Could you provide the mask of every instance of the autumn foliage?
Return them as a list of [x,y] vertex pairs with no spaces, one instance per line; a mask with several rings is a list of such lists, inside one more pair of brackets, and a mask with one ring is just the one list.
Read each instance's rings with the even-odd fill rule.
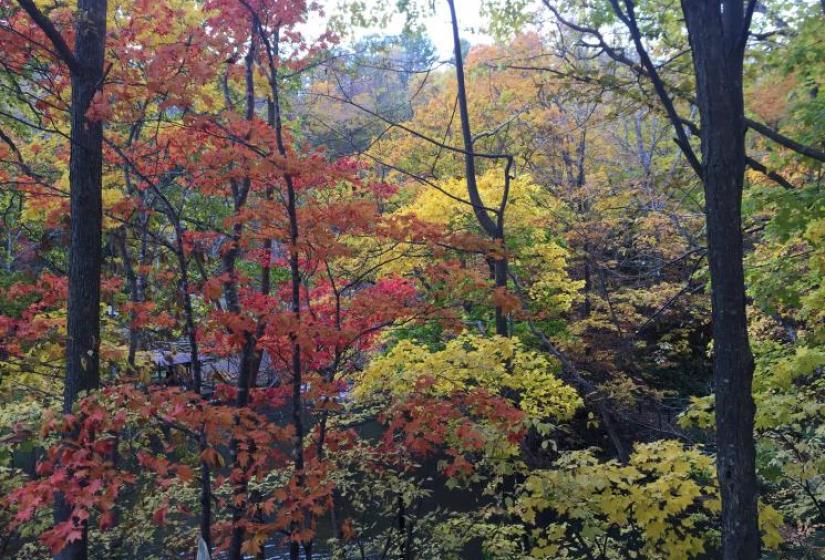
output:
[[[720,552],[720,482],[715,469],[713,354],[705,201],[687,148],[677,145],[651,76],[629,53],[636,46],[608,4],[485,2],[489,43],[465,48],[462,86],[419,24],[430,21],[427,2],[386,6],[294,0],[111,0],[105,4],[104,77],[87,106],[79,107],[71,87],[86,70],[74,54],[85,2],[0,2],[0,558],[192,558],[200,548],[217,558],[267,557],[272,547],[288,549],[291,558],[512,559],[710,558]],[[812,6],[775,7],[755,16],[745,69],[746,112],[785,140],[747,133],[749,167],[742,202],[749,341],[755,357],[753,392],[759,526],[763,550],[777,558],[818,558],[825,519],[825,433],[823,429],[825,222],[821,174],[823,53],[815,34],[823,16]],[[69,203],[77,182],[70,129],[80,110],[84,124],[103,126],[99,199],[103,207],[98,349],[83,356],[80,372],[66,372],[71,260],[84,214]],[[663,85],[699,146],[690,46],[677,5],[642,3],[644,45],[658,61]],[[99,384],[75,398],[63,396],[67,379],[99,363]],[[403,16],[408,24],[401,35],[368,35],[363,29]],[[473,186],[466,176],[468,157],[476,164]]]

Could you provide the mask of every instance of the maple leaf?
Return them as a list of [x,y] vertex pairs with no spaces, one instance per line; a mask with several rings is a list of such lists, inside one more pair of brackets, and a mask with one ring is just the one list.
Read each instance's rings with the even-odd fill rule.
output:
[[86,119],[92,122],[98,122],[111,119],[113,112],[108,100],[100,90],[95,93],[91,102],[85,114]]
[[175,470],[179,479],[184,483],[190,482],[194,477],[194,473],[192,468],[184,464],[180,464],[175,467]]
[[152,518],[153,522],[159,525],[165,525],[166,516],[168,512],[168,505],[164,505],[156,509],[153,513]]

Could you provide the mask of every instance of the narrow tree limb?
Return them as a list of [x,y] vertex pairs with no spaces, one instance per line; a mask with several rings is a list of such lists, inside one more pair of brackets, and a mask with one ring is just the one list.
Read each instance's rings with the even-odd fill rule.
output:
[[800,154],[825,163],[825,152],[800,143],[763,124],[745,117],[745,125],[749,128],[785,147]]
[[796,189],[795,186],[782,176],[774,171],[770,170],[763,164],[751,157],[746,155],[746,165],[770,179],[788,190]]
[[617,15],[625,24],[629,30],[638,55],[673,126],[677,137],[677,143],[697,176],[702,177],[702,169],[701,164],[696,154],[690,145],[680,118],[660,76],[647,51],[642,43],[642,36],[636,20],[634,0],[624,0],[627,10],[626,15],[622,11],[617,0],[610,0],[611,5]]
[[83,66],[76,58],[61,34],[54,26],[53,22],[36,6],[32,0],[17,0],[17,2],[33,21],[43,32],[47,37],[54,47],[55,53],[69,68],[73,73],[82,74],[84,70]]

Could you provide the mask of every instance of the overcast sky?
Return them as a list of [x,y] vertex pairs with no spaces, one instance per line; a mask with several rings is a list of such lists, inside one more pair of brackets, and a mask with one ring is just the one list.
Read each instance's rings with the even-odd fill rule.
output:
[[[452,56],[452,36],[449,9],[445,0],[436,0],[436,14],[426,17],[425,27],[441,58],[448,58]],[[482,0],[455,0],[457,14],[462,38],[468,40],[471,44],[488,43],[492,40],[481,32],[484,22],[480,12]],[[375,33],[386,34],[396,34],[402,30],[404,20],[402,16],[398,16],[386,27],[359,31],[358,37]],[[321,21],[310,21],[307,26],[310,35],[314,35],[323,30],[325,24]]]
[[[462,38],[473,44],[485,43],[490,41],[489,37],[481,33],[484,22],[481,16],[481,0],[456,0],[456,10]],[[453,49],[452,34],[449,9],[446,2],[442,0],[436,2],[436,14],[428,19],[426,26],[429,36],[442,58],[451,57]],[[399,20],[396,32],[400,30],[403,22]]]

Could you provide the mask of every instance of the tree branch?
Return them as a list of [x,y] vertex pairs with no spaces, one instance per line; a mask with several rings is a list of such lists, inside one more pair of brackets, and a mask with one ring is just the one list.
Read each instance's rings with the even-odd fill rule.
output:
[[777,131],[761,123],[746,118],[745,123],[747,127],[785,147],[800,154],[825,163],[825,152],[802,144],[794,140],[783,135]]
[[83,74],[83,67],[76,58],[60,33],[49,18],[39,10],[32,0],[17,0],[17,2],[39,28],[43,31],[54,47],[55,53],[69,68],[74,74]]

